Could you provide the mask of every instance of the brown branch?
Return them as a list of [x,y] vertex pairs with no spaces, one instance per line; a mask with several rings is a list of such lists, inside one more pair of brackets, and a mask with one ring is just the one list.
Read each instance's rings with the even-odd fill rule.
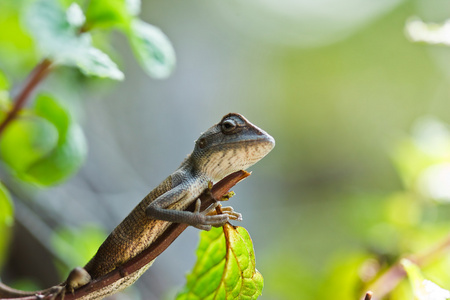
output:
[[52,63],[49,59],[44,59],[36,66],[30,74],[26,83],[19,93],[14,99],[14,103],[11,109],[7,114],[5,118],[0,125],[0,136],[9,123],[14,120],[29,97],[29,96],[35,88],[46,76],[49,72],[51,68]]
[[[373,291],[374,296],[373,296],[372,300],[376,300],[381,299],[387,295],[391,291],[395,288],[406,275],[406,272],[400,263],[397,263],[390,268],[373,283],[369,286],[369,290]],[[450,235],[440,242],[424,252],[406,257],[408,259],[420,267],[426,266],[427,265],[434,260],[439,258],[442,254],[447,253],[450,249]]]
[[[101,277],[92,281],[87,285],[75,290],[74,294],[65,294],[64,300],[70,300],[77,299],[95,292],[123,278],[125,274],[131,274],[143,267],[153,260],[163,252],[188,226],[187,224],[172,223],[168,228],[153,244],[138,255],[125,263],[120,267]],[[210,194],[204,192],[200,197],[202,204],[202,209],[204,209],[225,195],[236,184],[250,175],[250,173],[243,171],[239,171],[229,175],[214,185]],[[36,296],[25,296],[27,297],[13,298],[17,300],[36,300]],[[39,299],[51,299],[52,295],[47,295]],[[193,211],[194,209],[194,203],[187,209]],[[60,300],[60,297],[55,298]]]

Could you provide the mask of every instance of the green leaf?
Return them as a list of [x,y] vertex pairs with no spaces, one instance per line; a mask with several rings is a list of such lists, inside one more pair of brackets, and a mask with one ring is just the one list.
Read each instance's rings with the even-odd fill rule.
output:
[[89,76],[96,76],[104,78],[109,78],[117,80],[122,80],[124,76],[115,63],[104,53],[98,49],[92,46],[92,41],[90,33],[80,33],[77,26],[83,17],[81,10],[74,5],[70,6],[67,14],[56,0],[38,0],[31,3],[25,15],[25,23],[38,45],[44,55],[52,60],[55,64],[78,67],[83,73]]
[[139,15],[141,11],[141,0],[125,0],[125,4],[128,12],[129,12],[130,15],[135,16]]
[[0,122],[2,119],[2,111],[3,111],[8,107],[9,103],[9,91],[10,85],[8,80],[4,74],[4,73],[0,71]]
[[4,73],[0,71],[0,91],[8,91],[10,87],[9,81],[8,80],[4,74]]
[[75,64],[85,75],[90,76],[95,76],[103,78],[109,78],[117,80],[124,80],[124,74],[120,71],[115,63],[110,59],[108,55],[98,49],[93,47],[89,47],[80,52],[79,57],[76,58]]
[[200,299],[255,299],[262,294],[263,283],[263,279],[260,273],[256,270],[254,253],[251,239],[247,231],[241,227],[234,227],[227,224],[222,228],[214,228],[210,231],[201,233],[200,243],[197,250],[197,261],[191,273],[187,275],[187,282],[183,291],[177,296],[177,300]]
[[62,107],[55,101],[51,95],[47,94],[41,94],[37,96],[34,107],[34,111],[37,115],[42,117],[49,121],[54,125],[58,132],[59,136],[58,140],[58,144],[63,143],[66,139],[66,134],[68,130],[70,123],[70,117],[63,107]]
[[176,62],[175,52],[169,40],[163,32],[158,28],[154,26],[137,19],[132,22],[132,24],[128,35],[133,50],[137,59],[141,66],[151,77],[159,79],[167,78],[173,70]]
[[5,186],[0,183],[0,270],[1,270],[6,254],[7,247],[11,236],[11,232],[13,223],[13,217],[14,211],[12,201],[10,196]]
[[2,58],[1,65],[3,69],[12,78],[23,78],[25,72],[28,72],[32,66],[36,64],[37,57],[33,48],[34,46],[32,39],[23,27],[23,23],[19,15],[22,11],[23,1],[0,1],[0,28],[2,28],[0,36],[0,57]]
[[128,28],[133,17],[139,14],[141,4],[139,0],[91,0],[86,12],[87,22],[87,27],[90,28],[97,27],[106,28],[110,28],[115,26],[123,28]]
[[435,283],[425,279],[418,266],[411,261],[407,259],[402,259],[400,262],[407,274],[413,289],[414,294],[417,300],[441,300],[450,299],[450,291],[444,289],[440,287]]
[[85,138],[80,126],[72,121],[70,116],[63,107],[58,104],[50,95],[39,95],[36,100],[35,108],[36,114],[52,123],[58,132],[58,137],[57,146],[49,153],[29,166],[26,171],[26,180],[45,186],[53,185],[66,179],[77,171],[82,164],[85,158],[87,150]]
[[86,19],[84,15],[82,10],[78,4],[74,3],[72,3],[68,8],[66,12],[66,15],[67,21],[72,27],[79,28],[83,25]]
[[33,116],[29,116],[27,117],[22,117],[14,121],[6,128],[0,141],[0,151],[2,159],[7,164],[18,174],[26,172],[30,165],[49,153],[56,147],[58,139],[58,133],[56,129],[49,121],[39,117]]
[[9,165],[17,177],[25,181],[45,186],[56,184],[66,179],[77,171],[84,161],[86,154],[86,143],[84,135],[79,125],[73,122],[68,112],[49,95],[39,95],[35,102],[35,115],[24,116],[14,121],[6,129],[0,141],[0,151],[3,161]]
[[66,134],[66,140],[63,142],[46,157],[32,165],[27,171],[27,175],[31,178],[28,179],[40,185],[47,186],[57,184],[65,180],[76,172],[81,166],[84,161],[86,154],[86,143],[84,135],[80,127],[76,124],[72,124]]

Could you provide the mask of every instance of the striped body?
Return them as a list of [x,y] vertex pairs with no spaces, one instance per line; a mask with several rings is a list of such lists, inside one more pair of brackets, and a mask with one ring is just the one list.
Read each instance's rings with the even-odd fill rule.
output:
[[[101,277],[140,253],[156,240],[167,228],[172,222],[153,219],[149,218],[144,211],[150,203],[160,196],[174,187],[173,175],[170,175],[158,186],[147,195],[130,213],[112,232],[102,244],[95,255],[84,268],[91,276],[94,279]],[[192,179],[191,191],[186,202],[182,199],[168,208],[172,210],[184,210],[207,188],[207,182],[204,184],[197,184],[202,181]],[[183,183],[189,185],[189,179],[185,179],[188,181]],[[195,185],[196,188],[192,189]]]

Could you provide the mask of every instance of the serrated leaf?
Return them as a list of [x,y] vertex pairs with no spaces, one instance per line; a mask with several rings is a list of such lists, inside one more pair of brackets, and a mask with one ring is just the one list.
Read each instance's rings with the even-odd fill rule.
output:
[[14,211],[12,201],[8,191],[4,185],[0,183],[0,271],[4,262],[5,257],[8,244],[11,236],[11,232],[13,224],[13,215]]
[[68,19],[79,19],[83,17],[80,10],[75,9],[75,12],[66,13],[56,0],[38,0],[31,3],[25,15],[24,21],[43,54],[50,59],[56,64],[78,67],[83,73],[89,76],[96,76],[104,78],[109,78],[117,80],[122,80],[124,76],[115,63],[104,53],[98,49],[92,46],[92,40],[89,33],[80,33],[76,23],[80,21]]
[[22,117],[14,121],[6,128],[0,141],[0,151],[2,160],[6,163],[18,174],[26,172],[30,165],[49,153],[56,147],[58,139],[58,133],[56,129],[49,121],[39,117],[31,116],[26,117]]
[[176,62],[175,52],[169,40],[163,32],[158,28],[154,26],[137,19],[132,22],[128,36],[135,55],[142,68],[153,78],[162,79],[167,78],[173,70]]
[[214,228],[210,231],[205,231],[200,234],[201,238],[197,251],[197,261],[191,273],[187,275],[187,282],[183,291],[177,296],[177,300],[202,299],[255,299],[262,294],[263,282],[262,275],[255,269],[255,261],[253,248],[251,239],[247,231],[241,227],[234,227],[227,224],[222,228]]
[[419,267],[411,261],[407,259],[402,259],[400,263],[402,265],[406,272],[410,281],[416,299],[421,300],[443,300],[450,299],[450,291],[444,289],[439,286],[433,282],[425,279],[421,272]]
[[128,28],[133,16],[139,15],[141,2],[138,0],[91,0],[86,12],[87,20],[87,26],[91,28],[95,27],[108,28],[116,26],[123,28]]

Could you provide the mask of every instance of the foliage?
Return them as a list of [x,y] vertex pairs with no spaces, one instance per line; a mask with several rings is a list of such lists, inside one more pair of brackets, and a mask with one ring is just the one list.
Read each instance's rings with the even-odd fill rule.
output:
[[[425,288],[437,285],[448,291],[450,259],[448,252],[450,238],[448,234],[450,209],[448,205],[450,200],[449,185],[450,178],[448,170],[450,159],[448,148],[450,144],[450,126],[436,118],[426,117],[418,120],[413,126],[412,132],[397,141],[390,152],[392,161],[403,184],[403,189],[387,193],[379,193],[355,192],[345,198],[326,202],[326,206],[334,213],[331,219],[329,215],[322,216],[315,214],[309,218],[310,211],[302,212],[295,228],[284,227],[290,236],[316,236],[337,247],[329,249],[317,249],[307,257],[298,257],[298,252],[290,250],[282,250],[283,258],[260,264],[260,268],[273,270],[265,275],[265,280],[276,286],[271,289],[284,299],[298,299],[299,294],[304,299],[359,299],[367,290],[372,290],[376,298],[396,300],[411,299],[412,293],[420,293],[416,279],[408,272],[412,285],[408,284],[402,272],[397,273],[384,282],[383,275],[397,267],[401,258],[411,254],[411,261],[417,260],[415,267],[428,279]],[[316,241],[297,240],[293,242],[287,241],[281,247],[288,245],[293,249],[305,249],[305,245]],[[313,222],[326,224],[324,230],[307,227]],[[386,291],[382,289],[394,280],[399,282]],[[295,218],[294,214],[286,217],[287,220]],[[291,274],[293,269],[298,270],[295,275]],[[317,265],[321,259],[322,263],[320,269]],[[338,207],[348,207],[344,211]],[[308,258],[315,263],[310,264]]]
[[402,259],[401,264],[404,268],[408,276],[416,298],[418,300],[444,300],[450,298],[450,292],[441,288],[433,282],[426,280],[421,272],[419,267],[409,260],[407,259]]
[[[162,31],[138,18],[140,2],[128,0],[106,1],[100,0],[76,3],[54,0],[39,0],[13,5],[3,3],[6,15],[22,15],[22,19],[16,18],[8,22],[17,22],[13,27],[20,33],[19,37],[0,41],[14,48],[19,47],[28,34],[34,41],[34,51],[51,62],[53,68],[57,66],[75,67],[87,76],[93,76],[121,80],[125,77],[117,66],[105,52],[93,46],[93,38],[89,30],[96,29],[102,30],[106,36],[112,28],[120,29],[129,39],[139,61],[148,74],[155,78],[165,78],[172,72],[175,62],[175,56],[172,46]],[[82,164],[86,155],[86,144],[84,135],[77,122],[60,100],[49,92],[38,95],[32,108],[22,110],[18,118],[4,131],[0,146],[1,157],[17,177],[24,181],[42,186],[49,186],[62,182],[76,172]],[[14,104],[9,98],[8,91],[9,85],[5,76],[0,73],[1,107],[0,121],[4,119]],[[26,30],[20,28],[20,21],[25,24]],[[86,7],[86,16],[82,11],[81,7]]]
[[227,224],[222,228],[215,228],[210,231],[205,231],[200,234],[201,238],[197,251],[197,261],[192,271],[187,277],[187,282],[185,288],[176,298],[180,300],[199,299],[256,299],[261,294],[263,286],[263,279],[261,275],[255,268],[255,260],[252,242],[248,233],[243,227],[234,227]]
[[73,122],[68,112],[49,95],[39,95],[34,104],[34,115],[21,117],[5,130],[4,135],[0,141],[0,150],[4,162],[8,164],[18,177],[25,181],[47,186],[63,181],[79,169],[86,155],[86,144],[83,132],[77,123]]
[[10,196],[4,185],[0,183],[0,270],[2,266],[4,261],[4,260],[8,243],[10,238],[13,221],[13,211],[14,213],[12,201]]
[[[11,28],[20,33],[16,39],[0,39],[0,43],[8,43],[17,48],[23,43],[34,43],[33,54],[29,57],[42,57],[41,61],[30,75],[29,81],[15,99],[11,99],[9,93],[10,84],[5,75],[0,72],[0,124],[4,126],[0,131],[0,156],[10,174],[26,183],[41,187],[50,187],[63,182],[78,171],[84,162],[87,151],[86,139],[80,125],[63,100],[50,89],[36,94],[33,105],[23,109],[22,105],[36,85],[52,70],[67,67],[80,71],[84,76],[123,80],[124,75],[117,65],[103,49],[98,48],[92,31],[102,32],[106,41],[110,30],[117,29],[127,37],[138,62],[149,76],[160,79],[169,77],[175,65],[175,54],[170,42],[161,30],[139,19],[140,0],[96,0],[71,2],[63,0],[37,0],[14,5],[0,4],[0,9],[4,6],[3,12],[23,16],[9,21],[16,24]],[[179,298],[190,298],[195,294],[202,298],[205,293],[214,293],[217,299],[232,299],[239,297],[246,299],[256,299],[261,293],[263,283],[261,274],[256,271],[252,242],[246,230],[226,225],[223,230],[219,229],[203,234],[198,255],[204,258],[189,277],[186,293]],[[52,246],[62,259],[56,264],[64,277],[68,272],[67,266],[82,265],[91,258],[105,237],[104,233],[92,227],[85,227],[76,232],[67,228],[56,229],[52,237]],[[8,240],[12,217],[12,207],[6,188],[0,185],[0,234],[0,257],[4,257],[4,250]],[[215,272],[209,272],[208,267],[214,267]],[[212,245],[214,255],[203,255],[211,252]],[[206,284],[211,280],[218,285]],[[101,40],[96,32],[95,39]],[[26,25],[24,30],[19,23]]]
[[[66,86],[67,77],[63,74],[78,72],[84,76],[71,76],[77,79],[71,84],[81,91],[90,83],[86,78],[100,78],[116,80],[124,80],[124,74],[108,53],[110,49],[109,37],[112,30],[118,30],[127,37],[139,63],[150,76],[157,79],[169,77],[175,66],[175,53],[169,40],[161,30],[139,19],[141,1],[137,0],[39,0],[35,1],[24,0],[20,1],[1,1],[0,6],[0,26],[7,29],[0,34],[0,53],[3,58],[0,62],[0,147],[1,167],[12,177],[19,180],[19,187],[46,188],[61,184],[76,173],[84,163],[87,152],[86,137],[69,103],[72,99],[64,99],[68,95],[58,91],[58,86]],[[64,263],[58,266],[66,276],[68,271],[64,267],[82,265],[92,257],[106,234],[87,226],[77,233],[65,228],[54,231],[52,245]],[[5,186],[0,183],[0,268],[5,257],[13,220],[12,202]],[[49,73],[59,74],[51,79],[53,85],[45,88],[45,92],[32,93]],[[13,85],[10,80],[23,79],[29,71],[28,79],[12,99],[10,91]],[[28,101],[34,101],[30,106],[23,105]]]

